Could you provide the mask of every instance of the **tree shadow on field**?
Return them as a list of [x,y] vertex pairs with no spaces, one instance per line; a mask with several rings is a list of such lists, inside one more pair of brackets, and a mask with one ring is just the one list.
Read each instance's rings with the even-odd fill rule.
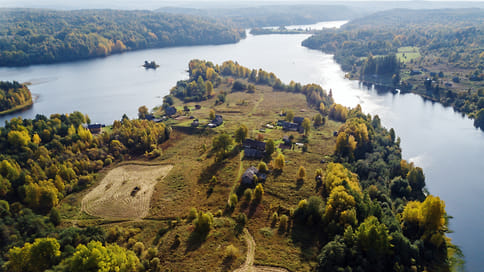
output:
[[198,184],[208,183],[215,174],[221,169],[225,167],[226,163],[225,159],[224,161],[219,162],[215,162],[209,166],[203,169],[202,173],[200,175],[198,180]]
[[199,233],[195,231],[191,233],[188,239],[187,244],[186,252],[184,253],[188,253],[189,251],[193,251],[199,249],[201,246],[206,240],[208,233]]

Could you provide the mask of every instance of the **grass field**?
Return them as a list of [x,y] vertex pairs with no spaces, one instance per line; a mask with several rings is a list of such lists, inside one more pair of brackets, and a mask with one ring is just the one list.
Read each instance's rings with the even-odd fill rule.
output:
[[[258,85],[254,94],[243,92],[228,93],[224,104],[215,105],[215,98],[195,103],[184,104],[175,98],[175,106],[182,109],[185,104],[192,110],[188,115],[200,119],[201,127],[190,128],[191,119],[181,118],[168,121],[174,128],[169,140],[161,145],[164,154],[150,162],[132,164],[128,161],[100,173],[96,186],[90,191],[73,194],[64,200],[60,208],[62,218],[69,218],[78,226],[101,225],[108,230],[118,226],[132,231],[132,237],[147,246],[156,247],[164,271],[233,271],[243,265],[247,251],[246,236],[236,233],[234,220],[238,214],[245,213],[249,219],[246,226],[254,241],[254,267],[261,271],[286,271],[282,270],[265,270],[259,265],[283,268],[292,271],[312,271],[316,265],[315,260],[319,249],[310,242],[311,234],[289,229],[287,232],[279,233],[277,224],[273,224],[271,217],[275,213],[289,215],[291,209],[295,209],[299,201],[316,194],[314,173],[317,168],[325,168],[325,163],[321,163],[322,159],[328,160],[334,151],[335,139],[332,133],[340,127],[341,123],[328,120],[324,126],[318,128],[312,127],[308,139],[308,152],[303,152],[300,148],[280,150],[285,156],[286,166],[282,172],[269,174],[264,186],[265,193],[260,204],[252,208],[240,197],[239,202],[231,212],[226,209],[230,193],[238,186],[241,173],[250,166],[258,166],[259,160],[245,160],[238,152],[234,152],[222,161],[216,161],[216,156],[210,153],[213,137],[224,132],[230,135],[242,124],[249,128],[248,138],[260,137],[280,142],[283,136],[294,136],[295,142],[304,141],[303,136],[296,132],[285,132],[280,128],[268,129],[265,124],[276,123],[280,118],[279,113],[284,110],[292,110],[294,115],[312,119],[319,112],[307,106],[305,95],[295,93],[273,92],[271,87]],[[191,235],[194,228],[187,216],[193,206],[199,211],[214,213],[214,224],[205,241],[194,241]],[[224,124],[214,129],[205,128],[211,108],[223,117]],[[234,260],[225,258],[225,249],[230,243],[240,251]],[[296,181],[296,172],[300,166],[305,166],[307,175],[304,181]],[[216,88],[216,92],[230,90],[231,85],[223,83]],[[219,181],[215,184],[208,183],[213,175]],[[137,185],[140,189],[132,196],[133,190]],[[195,110],[195,104],[201,105],[201,109]]]
[[404,63],[410,62],[410,61],[420,57],[419,48],[417,47],[400,47],[399,49],[398,47],[398,52],[396,55],[399,60]]

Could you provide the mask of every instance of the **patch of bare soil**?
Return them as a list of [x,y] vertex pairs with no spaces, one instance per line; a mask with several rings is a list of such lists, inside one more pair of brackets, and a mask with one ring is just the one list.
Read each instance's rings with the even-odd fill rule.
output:
[[82,210],[91,215],[104,218],[117,219],[140,219],[148,215],[151,199],[155,185],[165,177],[169,173],[173,166],[171,165],[144,165],[128,164],[112,169],[103,179],[100,184],[87,194],[82,200]]

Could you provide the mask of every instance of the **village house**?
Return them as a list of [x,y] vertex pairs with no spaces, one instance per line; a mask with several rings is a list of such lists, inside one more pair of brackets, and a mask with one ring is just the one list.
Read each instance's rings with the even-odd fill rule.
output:
[[255,187],[256,183],[265,181],[267,177],[268,176],[264,173],[259,172],[257,168],[253,166],[250,166],[243,174],[241,178],[241,185],[247,187]]
[[101,133],[102,129],[103,126],[104,128],[104,125],[96,123],[97,124],[89,124],[87,127],[91,133],[96,134]]
[[217,127],[223,124],[223,119],[221,115],[215,115],[215,118],[207,125],[211,128]]
[[250,139],[246,139],[242,144],[242,146],[244,149],[244,158],[260,159],[264,157],[266,143],[263,142]]

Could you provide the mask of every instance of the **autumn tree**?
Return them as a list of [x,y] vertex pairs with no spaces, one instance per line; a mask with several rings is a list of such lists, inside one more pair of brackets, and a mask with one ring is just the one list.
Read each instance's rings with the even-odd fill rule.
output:
[[61,253],[60,250],[60,245],[55,238],[36,238],[33,244],[25,243],[22,248],[14,247],[9,250],[9,261],[5,265],[8,271],[17,272],[31,271],[34,272],[42,272],[52,267],[56,262]]
[[207,82],[206,80],[206,96],[210,98],[214,96],[215,95],[215,91],[214,91],[212,82],[208,80]]
[[281,153],[279,153],[274,161],[274,168],[279,170],[282,171],[285,165],[285,158],[283,154]]
[[77,246],[76,250],[72,256],[64,260],[61,264],[68,271],[76,272],[93,271],[137,271],[137,267],[139,263],[139,259],[134,252],[121,247],[115,244],[111,244],[104,247],[100,241],[92,241],[85,245],[81,244]]
[[304,132],[306,136],[308,136],[310,131],[311,125],[310,119],[308,118],[304,118],[302,124],[300,125],[304,128]]
[[141,119],[146,119],[147,114],[149,113],[148,109],[145,105],[138,107],[138,118]]
[[264,191],[263,187],[261,183],[260,183],[258,184],[257,184],[254,190],[254,202],[255,200],[258,204],[260,202],[264,193]]
[[304,180],[306,176],[306,169],[302,166],[300,166],[297,173],[297,180]]

